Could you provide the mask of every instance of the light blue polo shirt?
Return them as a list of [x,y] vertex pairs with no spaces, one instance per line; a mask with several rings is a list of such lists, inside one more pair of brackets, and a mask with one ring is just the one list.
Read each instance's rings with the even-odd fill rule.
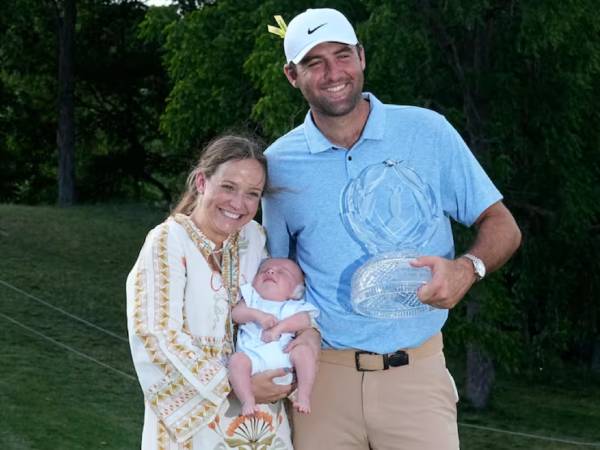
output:
[[321,310],[317,321],[321,329],[324,348],[353,348],[381,353],[417,346],[442,329],[449,311],[437,309],[419,316],[399,319],[374,319],[353,313],[350,300],[351,275],[369,258],[362,246],[352,237],[342,222],[340,210],[340,195],[346,185],[366,167],[388,159],[404,161],[433,189],[443,221],[425,249],[425,254],[454,258],[454,246],[449,219],[471,226],[486,208],[503,198],[453,127],[439,114],[423,108],[382,104],[373,94],[365,93],[370,103],[370,114],[362,135],[351,149],[335,148],[315,125],[309,111],[304,123],[276,141],[266,151],[269,167],[270,183],[280,191],[263,199],[263,224],[266,228],[270,253],[275,257],[290,257],[296,259],[305,274],[307,287],[306,298]]

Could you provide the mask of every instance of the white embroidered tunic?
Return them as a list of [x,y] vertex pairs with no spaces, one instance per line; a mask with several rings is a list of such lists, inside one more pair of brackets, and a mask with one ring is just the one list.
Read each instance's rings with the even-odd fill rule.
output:
[[266,257],[264,229],[253,221],[223,243],[221,274],[212,270],[207,261],[214,246],[193,223],[188,216],[179,214],[168,219],[149,233],[137,261],[127,279],[127,316],[132,357],[145,400],[145,411],[142,450],[167,449],[221,450],[233,448],[291,449],[290,432],[282,402],[261,406],[261,412],[252,417],[240,416],[240,403],[230,394],[226,365],[233,346],[230,305],[239,299],[239,285],[252,280],[262,259]]

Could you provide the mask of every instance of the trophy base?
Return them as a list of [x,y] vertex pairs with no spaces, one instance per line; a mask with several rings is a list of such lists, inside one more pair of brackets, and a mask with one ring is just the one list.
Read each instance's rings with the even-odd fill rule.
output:
[[400,253],[393,252],[378,255],[370,259],[356,271],[352,278],[351,291],[352,309],[359,314],[370,317],[386,319],[394,319],[414,317],[429,312],[435,308],[420,302],[417,296],[417,289],[431,279],[431,272],[428,267],[418,268],[412,267],[409,262],[416,257]]

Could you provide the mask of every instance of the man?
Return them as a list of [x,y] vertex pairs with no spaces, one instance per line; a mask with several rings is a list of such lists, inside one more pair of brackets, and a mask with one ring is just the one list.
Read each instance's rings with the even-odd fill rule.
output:
[[[450,309],[460,301],[474,283],[506,262],[520,245],[520,232],[509,210],[501,203],[502,197],[452,126],[440,114],[421,108],[382,104],[373,94],[363,92],[365,54],[350,23],[340,12],[330,9],[310,9],[291,20],[284,39],[286,77],[292,86],[299,89],[311,108],[303,124],[273,143],[266,152],[272,185],[284,189],[263,201],[263,216],[273,257],[295,257],[306,276],[307,299],[322,311],[318,321],[322,333],[323,349],[313,393],[312,414],[293,416],[295,450],[458,449],[455,385],[445,366],[440,332]],[[365,168],[389,159],[405,162],[429,185],[437,200],[443,222],[426,248],[427,255],[415,259],[414,266],[431,268],[433,278],[417,292],[421,301],[436,308],[427,314],[394,320],[370,318],[353,313],[350,301],[350,277],[368,257],[342,223],[339,198],[345,186]],[[477,238],[466,254],[455,258],[449,218],[477,228]]]

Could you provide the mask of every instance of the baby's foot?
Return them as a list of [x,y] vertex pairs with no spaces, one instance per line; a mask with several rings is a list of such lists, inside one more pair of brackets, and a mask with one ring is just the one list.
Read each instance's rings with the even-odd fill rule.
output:
[[299,412],[302,413],[307,414],[311,412],[310,407],[310,402],[308,398],[306,398],[298,396],[298,397],[293,403],[294,408]]
[[260,411],[260,408],[253,402],[242,403],[242,409],[241,411],[242,415],[247,416],[251,416]]

